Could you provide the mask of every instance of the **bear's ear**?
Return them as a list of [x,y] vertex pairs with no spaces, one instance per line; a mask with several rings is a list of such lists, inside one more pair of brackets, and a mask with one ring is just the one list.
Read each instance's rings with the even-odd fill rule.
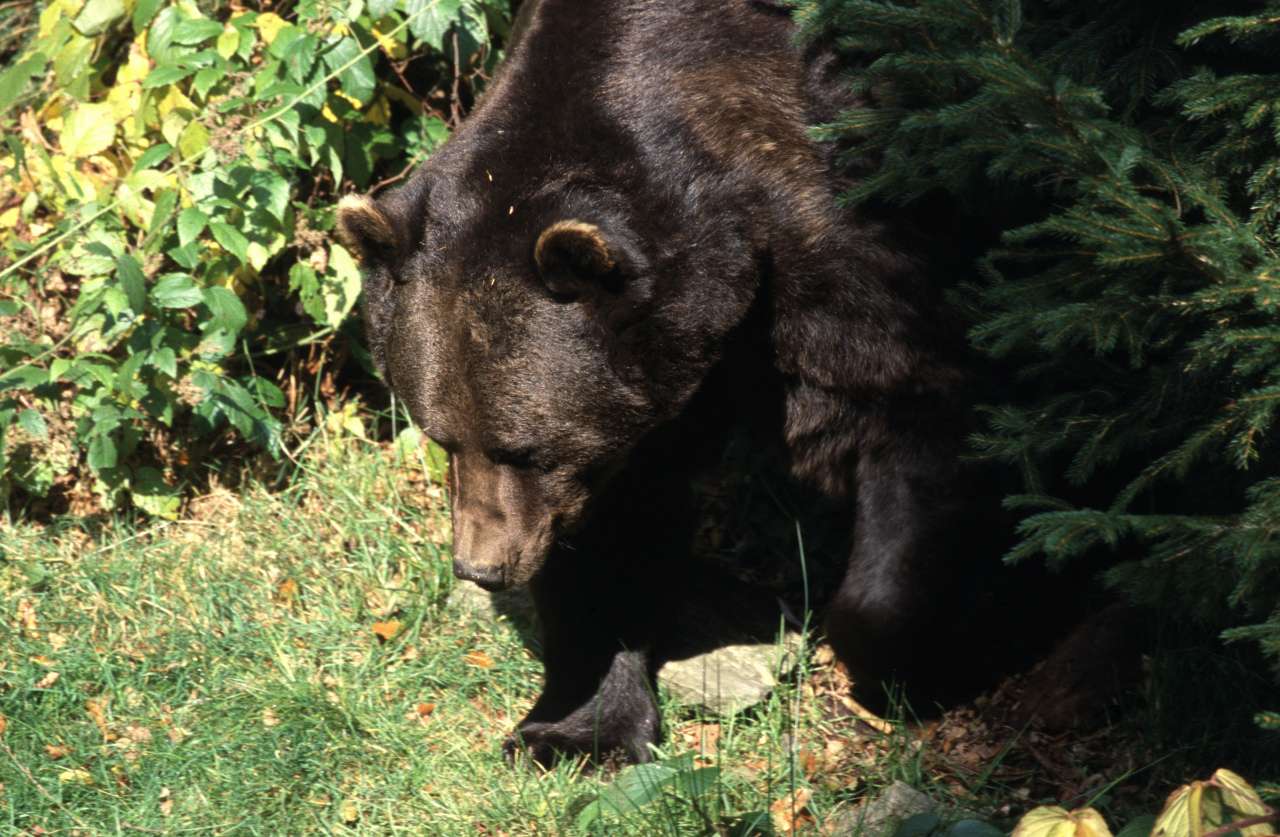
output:
[[342,198],[337,209],[337,228],[341,242],[359,257],[363,265],[367,266],[377,262],[386,262],[399,245],[398,235],[386,213],[380,209],[375,201],[367,197],[349,195]]
[[534,258],[543,280],[552,293],[560,297],[574,298],[613,273],[617,265],[617,260],[602,232],[596,225],[576,220],[563,220],[552,223],[540,235],[534,248]]

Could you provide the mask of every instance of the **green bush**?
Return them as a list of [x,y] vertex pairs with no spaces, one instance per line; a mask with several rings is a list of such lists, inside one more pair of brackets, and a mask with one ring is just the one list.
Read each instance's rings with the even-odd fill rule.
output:
[[54,0],[38,14],[38,30],[0,76],[0,315],[7,323],[0,352],[0,499],[22,499],[78,490],[108,509],[132,504],[154,515],[175,516],[190,471],[216,447],[223,460],[244,440],[276,457],[287,440],[282,431],[304,413],[310,395],[281,385],[300,352],[360,353],[350,317],[359,293],[359,273],[351,254],[329,238],[336,195],[400,176],[441,142],[471,93],[497,58],[490,39],[506,32],[506,0],[351,0],[341,3],[305,0],[280,13],[168,0]]
[[1280,674],[1280,481],[1274,437],[1280,397],[1280,165],[1279,3],[1229,2],[1169,4],[1130,0],[923,0],[899,4],[869,0],[803,0],[796,11],[808,34],[829,34],[854,61],[853,85],[876,98],[876,106],[847,116],[820,132],[884,162],[847,200],[885,200],[902,204],[943,196],[975,217],[999,224],[999,239],[981,263],[984,275],[956,295],[972,319],[972,345],[1021,375],[1028,402],[993,406],[988,430],[975,440],[978,455],[997,458],[1020,468],[1026,490],[1007,504],[1026,513],[1011,561],[1039,553],[1056,563],[1110,548],[1117,559],[1105,578],[1133,601],[1149,603],[1174,620],[1197,620],[1235,639],[1257,639]]

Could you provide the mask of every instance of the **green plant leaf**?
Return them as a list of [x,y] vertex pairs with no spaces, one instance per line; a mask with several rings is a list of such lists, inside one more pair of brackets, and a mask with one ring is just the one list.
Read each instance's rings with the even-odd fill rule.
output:
[[82,35],[89,37],[95,37],[106,31],[110,26],[123,19],[128,12],[122,0],[88,0],[72,23],[73,28]]
[[0,74],[0,113],[8,112],[13,104],[23,92],[31,78],[43,74],[48,62],[44,55],[36,53],[30,57],[11,66]]
[[247,323],[247,314],[242,303],[235,293],[226,288],[218,286],[204,287],[201,292],[205,303],[210,310],[212,316],[209,325],[209,331],[225,331],[234,335],[239,333]]
[[202,18],[190,18],[179,21],[173,30],[172,42],[185,45],[198,45],[221,34],[224,26],[216,21]]
[[19,423],[27,433],[38,438],[45,438],[48,434],[47,424],[44,418],[37,409],[26,409],[19,413],[18,419]]
[[139,171],[148,169],[165,160],[172,152],[172,147],[167,143],[161,142],[147,149],[135,162],[134,171]]
[[215,239],[226,251],[237,257],[242,264],[248,264],[248,239],[237,229],[224,222],[218,221],[210,221],[209,226]]
[[87,462],[92,470],[97,472],[116,467],[118,458],[116,442],[109,433],[96,433],[90,440],[87,453]]
[[146,309],[147,294],[146,289],[146,280],[140,264],[135,257],[129,254],[123,254],[115,258],[118,276],[122,287],[127,296],[130,309],[136,314],[142,314]]
[[1128,823],[1118,833],[1115,837],[1150,837],[1157,819],[1155,815],[1141,815]]
[[177,229],[180,245],[184,247],[197,239],[207,226],[209,218],[206,213],[195,207],[187,207],[180,212],[177,221]]
[[60,138],[60,145],[64,153],[73,158],[83,158],[102,152],[111,145],[115,137],[116,125],[111,106],[106,104],[79,104],[64,120]]
[[137,507],[154,516],[176,521],[181,505],[181,490],[165,483],[162,474],[154,468],[144,466],[136,470],[129,485],[133,502]]
[[141,34],[146,28],[166,0],[137,0],[131,19],[133,29],[136,34]]
[[156,65],[142,82],[142,89],[153,89],[178,82],[194,74],[198,68],[169,65]]
[[203,295],[190,276],[183,274],[168,274],[158,280],[152,289],[151,294],[152,299],[159,307],[181,309],[195,306],[204,301]]

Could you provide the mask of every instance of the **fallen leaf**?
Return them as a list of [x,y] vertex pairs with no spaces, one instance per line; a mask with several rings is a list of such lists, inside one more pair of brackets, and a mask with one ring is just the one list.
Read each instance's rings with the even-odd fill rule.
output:
[[267,707],[262,710],[262,721],[264,726],[269,727],[277,725],[281,722],[270,707]]
[[147,728],[138,726],[132,726],[127,729],[126,734],[129,739],[140,743],[152,740],[152,734]]
[[37,689],[46,689],[52,686],[60,677],[60,673],[56,671],[51,671],[37,682],[34,687]]
[[296,600],[298,593],[298,587],[294,579],[288,578],[276,585],[276,595],[278,600],[289,605]]
[[782,833],[792,833],[800,822],[813,821],[813,816],[807,811],[806,806],[813,792],[801,786],[770,805],[770,812],[775,831]]
[[381,641],[389,641],[399,632],[402,626],[397,620],[389,620],[386,622],[377,622],[370,627],[374,634],[378,636]]
[[28,599],[20,599],[17,606],[17,613],[18,627],[26,631],[29,638],[34,639],[39,638],[38,625],[38,619],[35,607]]
[[58,780],[63,783],[74,783],[86,785],[93,784],[92,776],[88,771],[81,769],[64,770],[60,775]]
[[485,653],[477,651],[473,651],[465,655],[463,659],[469,663],[476,666],[485,668],[494,666],[494,661]]
[[359,809],[356,803],[352,799],[343,800],[341,807],[340,816],[344,823],[351,825],[357,822],[359,818]]
[[5,729],[7,726],[7,722],[4,716],[0,713],[0,736],[4,733]]
[[159,796],[159,806],[161,814],[167,817],[172,814],[174,803],[172,798],[170,789],[166,787],[162,787]]
[[104,734],[107,732],[106,727],[105,714],[103,704],[97,701],[91,701],[86,702],[86,711],[98,727]]
[[172,727],[166,731],[166,734],[172,743],[176,744],[180,742],[191,735],[191,732],[182,727]]

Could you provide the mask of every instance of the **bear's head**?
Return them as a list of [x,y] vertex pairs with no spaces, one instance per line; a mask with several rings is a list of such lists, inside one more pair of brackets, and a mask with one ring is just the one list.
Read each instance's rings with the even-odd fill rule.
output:
[[[339,207],[338,226],[343,239],[359,256],[364,274],[366,328],[375,364],[418,426],[449,453],[454,573],[494,591],[524,583],[539,569],[557,539],[571,532],[590,512],[592,500],[650,430],[677,416],[721,354],[721,341],[750,305],[752,290],[729,281],[733,256],[725,246],[690,246],[696,232],[658,229],[676,219],[636,209],[631,194],[571,176],[517,176],[478,155],[484,144],[464,128],[400,189],[380,198],[347,197]],[[504,189],[504,176],[518,182]]]

